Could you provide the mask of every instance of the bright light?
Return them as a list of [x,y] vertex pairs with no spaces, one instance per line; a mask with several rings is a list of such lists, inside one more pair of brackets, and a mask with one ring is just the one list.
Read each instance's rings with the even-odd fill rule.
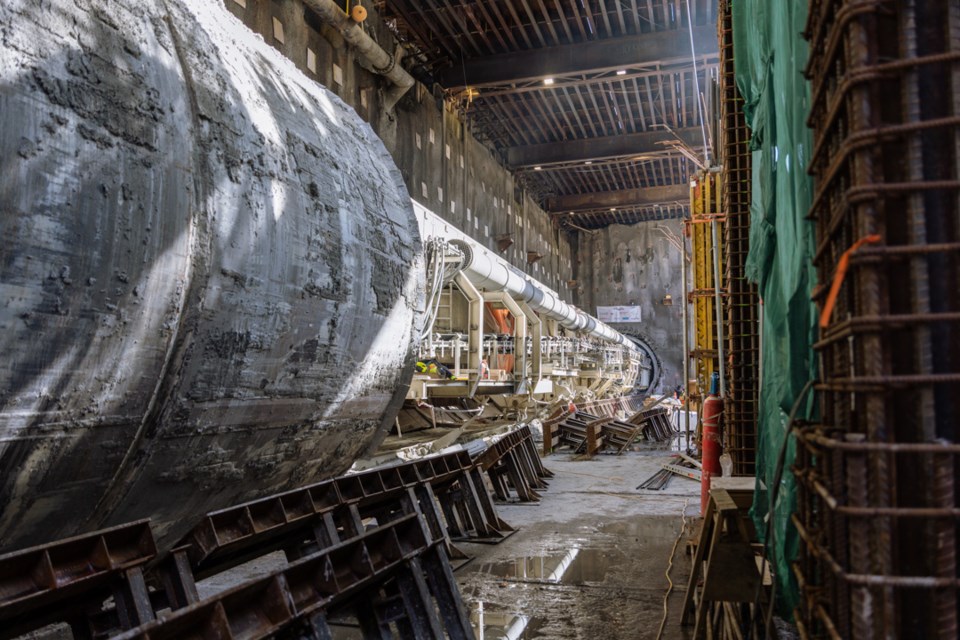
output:
[[542,167],[540,166],[535,166],[534,169],[536,171],[538,171],[542,170]]
[[610,210],[611,212],[615,212],[616,210],[616,208],[615,207],[611,207]]
[[590,165],[594,162],[590,160],[584,162],[585,165]]
[[552,78],[545,78],[543,81],[544,85],[553,85],[554,83],[554,79]]
[[616,75],[621,76],[626,75],[627,71],[625,69],[621,69],[616,71]]

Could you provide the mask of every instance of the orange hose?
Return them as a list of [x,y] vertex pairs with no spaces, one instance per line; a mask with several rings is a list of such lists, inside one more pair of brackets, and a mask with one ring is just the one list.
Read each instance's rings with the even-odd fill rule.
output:
[[865,244],[875,244],[881,242],[881,236],[874,234],[862,238],[855,242],[840,258],[831,286],[830,290],[823,307],[820,318],[820,327],[825,328],[829,325],[830,319],[841,287],[846,275],[849,266],[850,256]]

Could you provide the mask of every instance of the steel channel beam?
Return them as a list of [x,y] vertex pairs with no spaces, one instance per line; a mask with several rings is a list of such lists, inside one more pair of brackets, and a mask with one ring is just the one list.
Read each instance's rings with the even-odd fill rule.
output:
[[[454,501],[453,488],[470,479],[475,466],[468,453],[462,451],[337,478],[292,491],[286,492],[208,514],[182,542],[191,546],[191,560],[196,571],[201,575],[217,572],[263,554],[265,549],[281,548],[290,541],[322,524],[328,532],[340,522],[353,518],[382,517],[412,490],[426,486],[434,501],[443,504]],[[462,492],[456,495],[463,500],[478,500],[479,504],[471,505],[471,512],[483,514],[496,513],[488,495],[482,486],[481,490]],[[467,531],[475,531],[479,537],[487,538],[495,535],[502,520],[486,518],[471,524]],[[426,511],[430,505],[418,494],[421,507]]]
[[114,595],[122,612],[123,621],[128,627],[153,618],[142,572],[144,566],[156,558],[157,550],[147,519],[11,553],[0,556],[0,638],[12,638],[50,623],[64,621],[74,612],[81,615],[87,609],[98,609],[105,598]]
[[[117,639],[170,640],[182,638],[216,636],[223,639],[244,638],[248,640],[270,637],[298,625],[325,626],[324,613],[362,592],[395,576],[403,576],[402,581],[416,580],[435,568],[425,570],[417,564],[432,554],[445,562],[442,541],[432,540],[418,516],[411,514],[304,558],[266,576],[226,591],[206,600],[173,612],[161,620],[145,624],[120,635]],[[452,637],[473,637],[462,634],[469,624],[455,583],[427,580],[428,589],[417,590],[416,605],[408,608],[408,620],[425,623],[427,630],[443,629]],[[457,611],[456,620],[445,617],[423,620],[432,613],[434,597],[442,609]]]

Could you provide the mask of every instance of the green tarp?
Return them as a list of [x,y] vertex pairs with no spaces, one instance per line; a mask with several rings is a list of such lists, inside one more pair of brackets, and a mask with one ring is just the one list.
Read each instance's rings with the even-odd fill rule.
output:
[[[762,381],[758,422],[757,485],[752,514],[761,537],[767,529],[768,506],[779,454],[787,433],[788,414],[816,369],[812,346],[816,333],[816,312],[810,298],[815,275],[811,260],[815,248],[812,224],[805,219],[812,199],[812,182],[806,171],[811,148],[811,136],[806,124],[811,92],[802,72],[807,60],[807,44],[802,37],[807,13],[807,0],[733,0],[734,51],[737,85],[745,101],[745,115],[752,132],[753,174],[750,244],[746,275],[758,284],[763,303],[762,352]],[[778,612],[789,619],[798,599],[798,589],[789,565],[796,556],[798,536],[789,519],[796,506],[796,487],[790,468],[794,455],[792,439],[772,516],[771,559],[778,582]],[[812,392],[796,414],[800,418],[813,419],[814,405]]]

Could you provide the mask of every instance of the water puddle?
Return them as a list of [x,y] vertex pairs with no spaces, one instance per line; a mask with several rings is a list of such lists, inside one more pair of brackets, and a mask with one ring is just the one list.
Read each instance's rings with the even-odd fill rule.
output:
[[617,538],[621,543],[630,542],[637,543],[642,546],[649,544],[659,544],[665,542],[673,542],[678,535],[680,526],[675,517],[660,517],[650,516],[650,517],[599,523],[596,528],[599,533]]
[[[480,601],[471,601],[469,605],[469,617],[474,630],[476,640],[531,640],[544,637],[540,635],[539,630],[544,625],[540,619],[519,613],[512,612],[493,604]],[[331,624],[330,626],[334,640],[362,640],[365,636],[356,624]]]
[[530,640],[543,637],[538,633],[543,624],[540,619],[522,614],[507,611],[500,607],[482,602],[470,602],[470,617],[477,640]]
[[473,568],[472,572],[490,575],[506,579],[527,582],[540,582],[552,584],[579,585],[589,582],[602,582],[610,568],[620,559],[621,555],[614,550],[588,549],[574,547],[562,554],[520,557],[505,561],[486,563]]

